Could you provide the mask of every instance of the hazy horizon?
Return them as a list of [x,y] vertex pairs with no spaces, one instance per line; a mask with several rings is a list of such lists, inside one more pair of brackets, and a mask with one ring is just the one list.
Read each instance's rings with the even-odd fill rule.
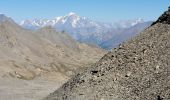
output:
[[107,0],[109,1],[99,0],[87,1],[83,0],[77,1],[67,1],[65,0],[61,1],[57,1],[41,0],[13,0],[5,0],[1,2],[0,7],[0,13],[4,14],[12,18],[17,22],[19,22],[26,19],[44,18],[51,19],[59,16],[63,16],[66,15],[71,12],[75,12],[77,15],[89,18],[93,20],[104,22],[116,22],[122,20],[129,20],[139,18],[145,19],[143,20],[147,21],[151,21],[157,19],[163,11],[165,11],[168,7],[170,3],[170,1],[168,0],[164,0],[164,2],[161,1],[163,0],[152,1],[144,0],[140,1],[132,0],[116,0]]

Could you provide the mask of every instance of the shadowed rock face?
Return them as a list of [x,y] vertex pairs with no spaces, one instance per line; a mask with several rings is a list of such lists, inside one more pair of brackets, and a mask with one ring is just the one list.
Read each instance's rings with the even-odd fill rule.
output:
[[150,27],[131,40],[122,44],[117,48],[107,54],[98,62],[95,65],[81,73],[78,74],[73,78],[66,83],[59,89],[43,100],[170,100],[170,34],[169,15],[169,11],[168,9],[166,17],[162,17],[164,14]]
[[170,24],[170,6],[168,10],[168,11],[165,12],[159,17],[157,21],[152,24],[153,25],[157,23]]

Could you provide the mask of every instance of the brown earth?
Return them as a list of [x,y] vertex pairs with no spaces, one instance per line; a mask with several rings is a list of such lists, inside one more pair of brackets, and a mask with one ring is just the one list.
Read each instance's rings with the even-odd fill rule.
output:
[[[5,100],[36,100],[44,97],[48,94],[56,89],[64,82],[70,78],[77,70],[92,64],[98,60],[103,54],[104,56],[105,51],[99,48],[86,45],[82,43],[78,43],[65,33],[56,32],[53,28],[49,27],[45,27],[41,29],[36,31],[32,31],[28,30],[22,28],[12,21],[7,19],[0,22],[0,86],[0,99]],[[54,85],[54,81],[55,83],[57,85]],[[26,93],[31,93],[29,94]]]

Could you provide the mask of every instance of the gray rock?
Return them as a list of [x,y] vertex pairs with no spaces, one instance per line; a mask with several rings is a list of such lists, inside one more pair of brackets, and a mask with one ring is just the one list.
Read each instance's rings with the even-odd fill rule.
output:
[[152,24],[153,25],[157,23],[159,23],[170,24],[170,8],[169,6],[168,11],[164,12],[158,19],[157,21]]

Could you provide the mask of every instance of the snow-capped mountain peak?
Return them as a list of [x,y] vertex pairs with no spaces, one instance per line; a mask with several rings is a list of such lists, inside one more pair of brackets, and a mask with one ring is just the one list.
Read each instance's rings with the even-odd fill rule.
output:
[[71,12],[67,15],[69,16],[76,15],[76,13],[72,12]]
[[47,26],[51,26],[57,30],[58,31],[64,31],[66,32],[76,40],[80,41],[81,42],[91,43],[95,44],[99,44],[105,39],[109,38],[109,34],[107,38],[107,36],[106,34],[112,33],[114,29],[115,34],[117,31],[117,29],[126,28],[128,28],[137,25],[138,23],[142,23],[143,21],[141,18],[133,20],[120,21],[117,23],[112,23],[114,24],[108,23],[98,22],[85,17],[78,16],[76,13],[72,12],[70,12],[70,13],[64,16],[56,17],[53,19],[42,19],[26,20],[21,22],[20,25],[26,28],[31,29],[38,29]]
[[135,24],[143,23],[145,21],[141,18],[137,18],[139,19],[134,20],[131,25],[132,26],[137,25]]
[[61,16],[60,17],[56,17],[55,19],[57,23],[62,17],[63,16]]
[[71,26],[75,28],[77,23],[80,19],[83,19],[85,20],[84,16],[83,18],[82,18],[79,16],[75,14],[77,13],[71,12],[68,14],[69,15],[57,17],[53,19],[45,19],[47,20],[43,19],[37,19],[29,20],[25,20],[20,23],[21,26],[31,29],[35,29],[40,28],[47,26],[55,26],[53,27],[58,26],[62,26],[66,24],[70,24]]

